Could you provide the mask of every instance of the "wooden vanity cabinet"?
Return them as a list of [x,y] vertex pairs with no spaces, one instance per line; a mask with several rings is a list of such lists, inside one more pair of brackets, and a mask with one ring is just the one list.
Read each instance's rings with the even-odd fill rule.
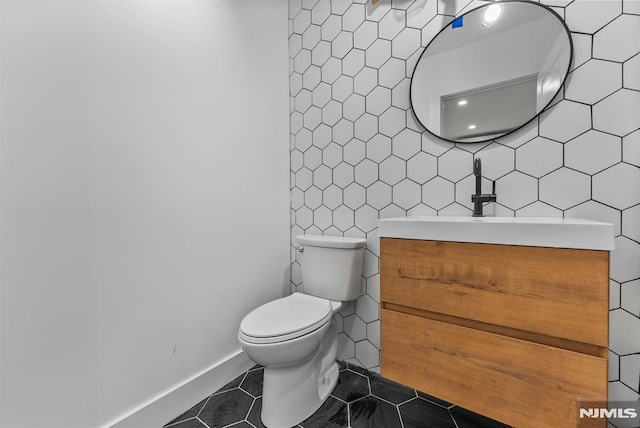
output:
[[576,428],[578,421],[577,400],[607,398],[609,251],[381,238],[381,372],[383,376],[518,428]]

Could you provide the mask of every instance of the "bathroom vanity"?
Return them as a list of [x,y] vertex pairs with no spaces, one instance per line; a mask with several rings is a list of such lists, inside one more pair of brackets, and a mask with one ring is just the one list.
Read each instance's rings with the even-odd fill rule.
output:
[[607,397],[609,251],[614,249],[613,225],[580,219],[536,218],[411,217],[380,220],[381,320],[381,375],[518,428],[535,427],[546,428],[577,427],[578,399],[599,399]]

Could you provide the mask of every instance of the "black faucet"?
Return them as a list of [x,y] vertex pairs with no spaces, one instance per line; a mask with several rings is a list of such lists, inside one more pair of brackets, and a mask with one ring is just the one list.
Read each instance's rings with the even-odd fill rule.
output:
[[481,173],[481,158],[476,158],[474,162],[474,168],[473,168],[476,181],[476,194],[471,195],[471,199],[474,204],[473,217],[480,217],[484,216],[483,211],[483,202],[496,202],[495,180],[493,181],[492,192],[491,194],[482,194],[482,186],[481,182],[482,178]]

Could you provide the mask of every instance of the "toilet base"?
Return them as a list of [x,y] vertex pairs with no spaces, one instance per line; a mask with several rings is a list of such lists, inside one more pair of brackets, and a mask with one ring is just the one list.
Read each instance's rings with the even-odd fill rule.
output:
[[334,319],[322,340],[317,352],[303,362],[292,366],[276,367],[264,367],[263,396],[261,418],[264,425],[268,428],[289,428],[298,424],[313,414],[326,400],[337,384],[339,373],[339,369],[336,362],[337,348],[337,324]]

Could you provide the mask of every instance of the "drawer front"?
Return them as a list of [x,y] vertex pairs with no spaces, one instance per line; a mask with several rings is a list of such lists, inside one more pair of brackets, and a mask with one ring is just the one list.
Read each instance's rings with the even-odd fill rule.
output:
[[518,428],[575,428],[577,424],[577,398],[601,398],[607,396],[607,359],[568,351],[406,314],[381,309],[382,346],[381,375]]
[[608,347],[609,252],[601,251],[565,249],[381,238],[381,301],[390,303],[569,340],[604,347]]

